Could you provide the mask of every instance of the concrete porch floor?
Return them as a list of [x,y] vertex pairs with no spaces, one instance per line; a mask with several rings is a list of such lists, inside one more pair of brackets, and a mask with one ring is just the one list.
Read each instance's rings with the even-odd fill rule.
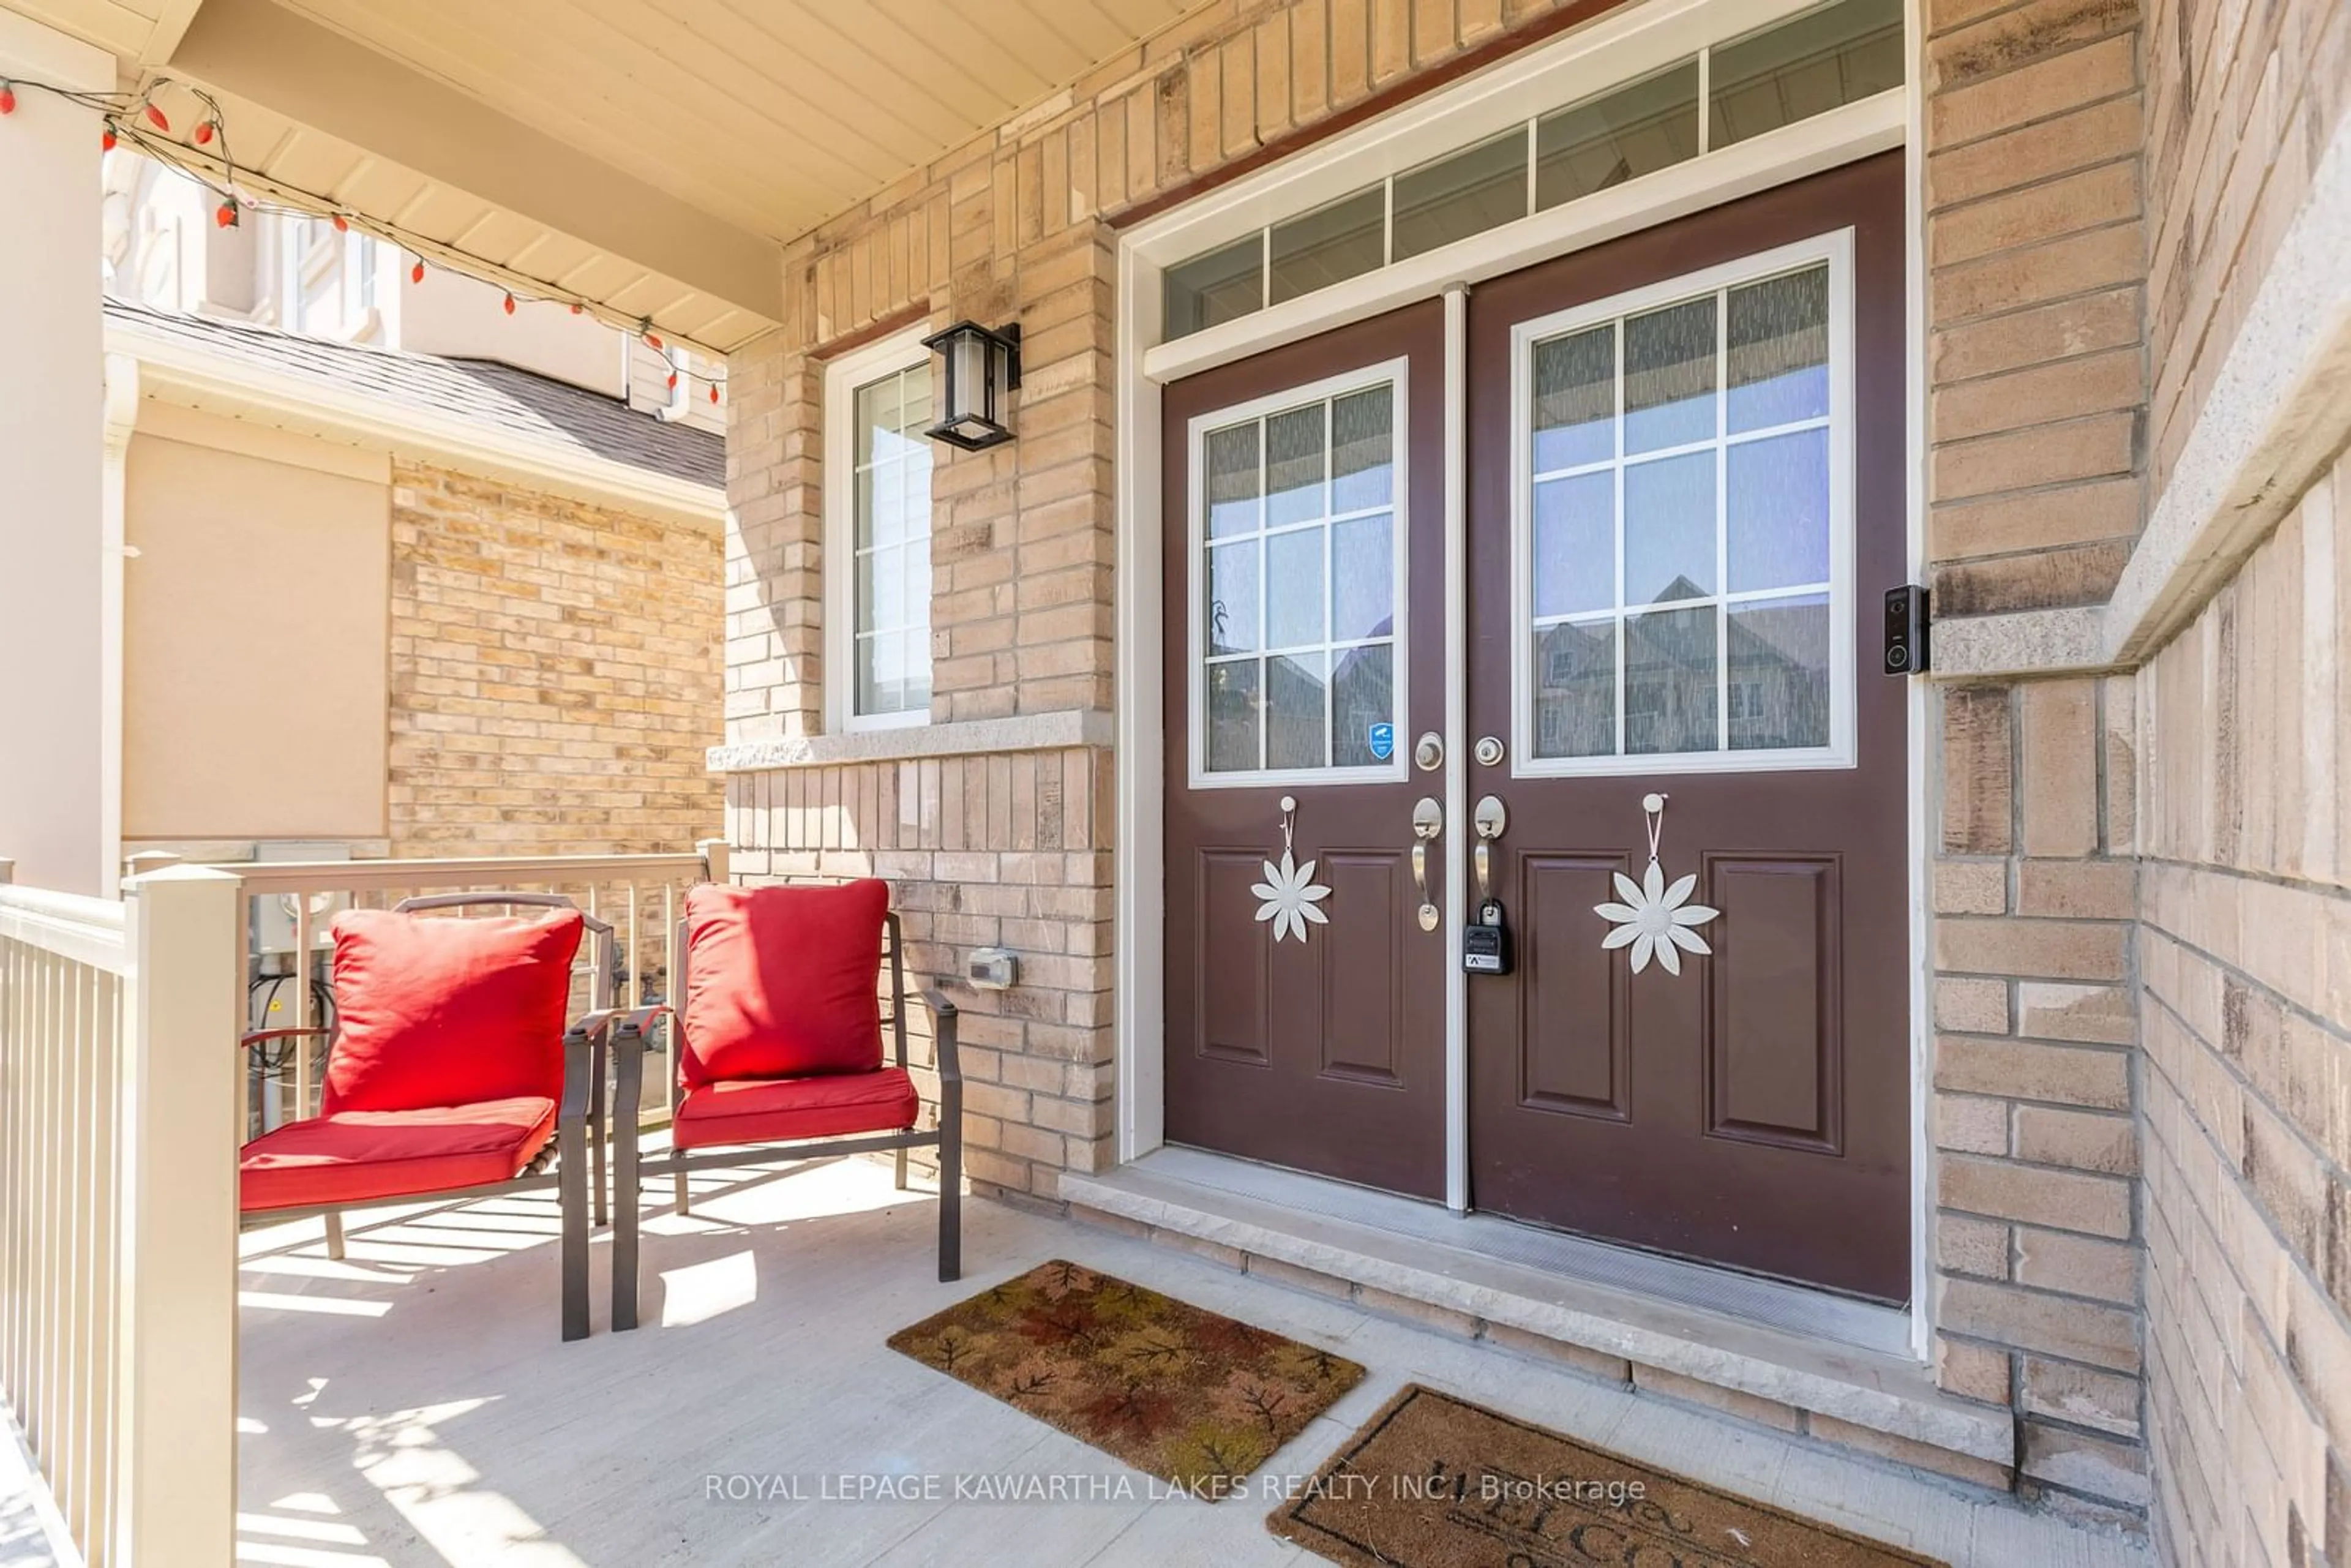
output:
[[[326,1259],[316,1221],[247,1233],[243,1265],[239,1562],[320,1568],[499,1563],[566,1568],[650,1568],[658,1564],[1216,1564],[1217,1568],[1318,1562],[1265,1531],[1269,1485],[1307,1474],[1403,1384],[1416,1380],[1737,1492],[1949,1560],[1955,1567],[2140,1568],[2138,1544],[1906,1472],[1840,1457],[1657,1396],[1619,1390],[1501,1350],[1425,1330],[1165,1248],[990,1201],[967,1203],[964,1281],[936,1283],[930,1196],[895,1192],[884,1166],[852,1160],[699,1180],[693,1217],[667,1213],[666,1180],[648,1185],[644,1327],[628,1335],[606,1332],[607,1249],[596,1248],[596,1334],[569,1345],[558,1340],[552,1195],[357,1218],[345,1262]],[[1347,1354],[1368,1367],[1366,1380],[1266,1466],[1247,1497],[1213,1504],[1164,1495],[1113,1458],[887,1349],[887,1334],[968,1293],[1059,1255]],[[1063,1485],[1119,1495],[1050,1502],[955,1500],[956,1476],[1081,1478]],[[859,1475],[939,1478],[937,1500],[831,1500]],[[728,1477],[771,1489],[765,1500],[711,1495]],[[773,1494],[778,1478],[805,1494],[800,1501]]]

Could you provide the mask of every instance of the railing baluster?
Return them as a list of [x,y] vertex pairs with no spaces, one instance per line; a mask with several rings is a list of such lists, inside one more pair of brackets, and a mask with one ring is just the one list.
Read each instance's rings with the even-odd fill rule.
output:
[[[311,897],[308,885],[292,894],[294,908],[295,948],[295,994],[294,1028],[306,1029],[312,1025],[310,985],[312,958]],[[294,1108],[288,1120],[299,1120],[311,1115],[311,1039],[298,1035],[288,1042],[294,1047]]]

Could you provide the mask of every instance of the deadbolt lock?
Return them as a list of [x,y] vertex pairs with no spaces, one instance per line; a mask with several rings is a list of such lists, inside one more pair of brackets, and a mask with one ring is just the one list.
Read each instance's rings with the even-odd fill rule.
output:
[[1414,761],[1422,771],[1435,771],[1443,765],[1445,751],[1443,740],[1436,731],[1422,733],[1415,744]]
[[1480,737],[1475,744],[1473,750],[1474,758],[1480,766],[1492,767],[1499,765],[1503,759],[1506,754],[1504,743],[1499,737],[1486,736]]

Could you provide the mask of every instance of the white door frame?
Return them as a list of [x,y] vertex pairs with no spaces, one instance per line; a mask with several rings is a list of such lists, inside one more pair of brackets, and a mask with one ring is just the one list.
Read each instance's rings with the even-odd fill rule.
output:
[[[1420,300],[1447,298],[1447,584],[1449,610],[1464,587],[1460,402],[1465,286],[1907,144],[1916,201],[1919,100],[1914,59],[1910,85],[1796,123],[1171,342],[1164,340],[1164,269],[1281,217],[1359,188],[1529,111],[1572,101],[1719,39],[1802,8],[1813,0],[1647,0],[1528,49],[1136,225],[1121,235],[1117,259],[1115,1029],[1118,1158],[1130,1163],[1165,1141],[1164,570],[1162,384]],[[1928,1161],[1922,1074],[1932,1033],[1926,1006],[1924,695],[1913,683],[1910,773],[1913,827],[1913,1309],[1917,1347],[1924,1354]],[[1466,891],[1467,745],[1461,617],[1448,612],[1446,735],[1446,941],[1458,949]],[[1447,964],[1447,1204],[1459,1211],[1468,1200],[1466,990],[1457,966]],[[1910,561],[1921,559],[1920,455],[1924,424],[1915,367],[1923,364],[1916,215],[1908,226],[1911,260]],[[1400,750],[1427,716],[1399,713]]]

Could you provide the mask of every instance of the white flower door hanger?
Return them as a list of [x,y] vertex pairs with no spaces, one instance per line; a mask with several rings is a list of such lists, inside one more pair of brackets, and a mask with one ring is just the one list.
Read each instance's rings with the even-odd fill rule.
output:
[[1594,905],[1594,912],[1613,925],[1602,945],[1606,951],[1630,946],[1630,967],[1635,975],[1645,970],[1653,956],[1669,976],[1681,974],[1680,952],[1710,956],[1711,948],[1695,928],[1716,919],[1719,912],[1712,907],[1687,903],[1697,882],[1696,873],[1686,873],[1667,885],[1658,854],[1666,795],[1653,792],[1644,798],[1650,859],[1642,881],[1637,883],[1620,872],[1613,879],[1623,902],[1608,902]]

